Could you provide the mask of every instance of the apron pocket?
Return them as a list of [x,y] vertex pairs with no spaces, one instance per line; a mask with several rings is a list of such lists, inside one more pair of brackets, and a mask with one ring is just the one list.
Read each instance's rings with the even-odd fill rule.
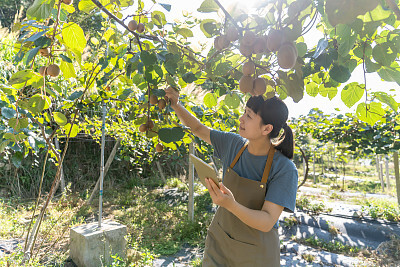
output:
[[215,235],[218,239],[222,239],[217,243],[224,246],[222,248],[224,252],[226,260],[229,266],[257,266],[256,262],[259,256],[259,249],[257,245],[244,242],[240,241],[233,238],[227,233],[224,230],[217,222],[214,228]]

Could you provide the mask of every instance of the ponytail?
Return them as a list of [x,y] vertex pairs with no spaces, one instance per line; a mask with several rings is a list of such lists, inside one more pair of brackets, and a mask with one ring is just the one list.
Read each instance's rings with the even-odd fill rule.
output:
[[280,142],[274,147],[278,150],[284,155],[290,159],[292,159],[294,155],[294,136],[291,128],[285,122],[285,124],[283,127],[284,132],[280,139]]
[[251,96],[245,105],[261,116],[262,120],[265,125],[271,124],[273,126],[273,130],[269,134],[269,138],[274,141],[277,140],[275,148],[281,152],[284,155],[290,159],[292,159],[294,154],[294,138],[292,130],[287,124],[286,122],[288,118],[288,109],[285,103],[279,98],[275,96],[271,98],[265,100],[262,96]]

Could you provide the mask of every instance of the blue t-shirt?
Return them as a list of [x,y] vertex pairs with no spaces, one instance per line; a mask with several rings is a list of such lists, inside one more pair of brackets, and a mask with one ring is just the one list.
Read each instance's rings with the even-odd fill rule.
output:
[[[295,208],[296,197],[298,181],[298,172],[293,162],[276,149],[266,186],[267,190],[265,200],[269,201],[278,205],[283,206],[285,211],[294,212]],[[239,151],[245,144],[248,140],[234,133],[211,130],[210,136],[211,142],[214,148],[214,155],[223,161],[223,176]],[[233,169],[239,176],[257,181],[261,181],[268,156],[257,156],[250,154],[246,147]],[[274,227],[278,229],[278,221]]]

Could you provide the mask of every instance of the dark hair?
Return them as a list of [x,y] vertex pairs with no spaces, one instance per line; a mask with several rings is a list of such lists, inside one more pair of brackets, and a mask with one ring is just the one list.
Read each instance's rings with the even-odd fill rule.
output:
[[[277,139],[276,143],[275,148],[280,151],[287,157],[291,159],[293,158],[294,150],[294,140],[293,133],[291,129],[286,123],[288,116],[288,109],[285,103],[279,98],[275,96],[271,98],[264,100],[263,96],[251,96],[247,102],[246,106],[252,110],[257,114],[261,116],[262,120],[265,125],[270,124],[273,126],[273,130],[270,132],[269,137],[271,139]],[[283,134],[280,134],[282,128],[283,130]]]

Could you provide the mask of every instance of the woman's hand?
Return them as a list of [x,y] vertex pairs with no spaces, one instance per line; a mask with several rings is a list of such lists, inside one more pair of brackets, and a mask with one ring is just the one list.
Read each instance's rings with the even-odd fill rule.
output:
[[229,210],[234,204],[235,202],[234,196],[233,196],[232,192],[221,183],[220,184],[220,188],[216,185],[212,179],[206,177],[205,181],[211,197],[214,204],[216,204]]
[[179,92],[175,89],[173,87],[169,86],[165,91],[166,95],[165,96],[169,99],[171,107],[173,108],[178,103],[179,99]]

